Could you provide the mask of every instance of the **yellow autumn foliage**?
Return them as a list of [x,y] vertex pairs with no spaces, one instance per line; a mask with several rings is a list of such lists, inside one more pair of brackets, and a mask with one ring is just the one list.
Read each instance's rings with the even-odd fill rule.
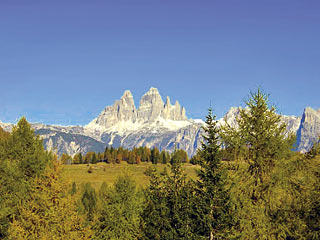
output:
[[68,194],[69,188],[69,184],[61,177],[61,166],[56,160],[53,163],[48,165],[43,176],[36,178],[30,194],[32,198],[22,205],[18,206],[18,214],[11,224],[8,230],[8,239],[17,240],[23,239],[38,240],[46,239],[47,240],[59,239],[64,240],[68,239],[72,240],[81,239],[91,239],[92,233],[90,228],[85,225],[85,221],[83,217],[77,213],[75,202],[70,194]]

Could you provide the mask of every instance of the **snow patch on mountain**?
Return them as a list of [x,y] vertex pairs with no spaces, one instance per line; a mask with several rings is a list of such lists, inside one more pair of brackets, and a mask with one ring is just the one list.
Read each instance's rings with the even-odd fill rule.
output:
[[94,120],[84,127],[86,130],[91,132],[96,131],[103,133],[116,133],[122,136],[133,132],[137,132],[145,130],[146,131],[157,132],[166,130],[167,131],[175,131],[181,128],[185,127],[194,123],[204,123],[199,121],[181,120],[180,121],[176,120],[165,119],[159,116],[151,122],[147,122],[147,123],[139,121],[133,122],[130,120],[122,120],[116,123],[112,126],[107,128],[98,124]]

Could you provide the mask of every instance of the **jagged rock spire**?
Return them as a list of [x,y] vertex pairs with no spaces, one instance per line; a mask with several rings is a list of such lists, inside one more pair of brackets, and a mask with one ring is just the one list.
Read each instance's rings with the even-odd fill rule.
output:
[[151,87],[149,91],[144,94],[141,98],[140,103],[140,105],[138,109],[138,119],[141,121],[151,121],[160,116],[162,109],[163,111],[164,104],[162,99],[157,88],[155,88]]
[[136,120],[137,112],[135,106],[133,97],[130,91],[126,90],[120,100],[116,100],[112,106],[107,106],[104,110],[98,117],[96,121],[96,123],[107,128],[112,126],[118,122],[121,121],[127,121],[129,120],[134,121]]
[[185,114],[185,108],[182,108],[177,100],[174,105],[171,105],[169,96],[166,98],[166,102],[164,103],[160,94],[157,88],[152,87],[141,97],[139,109],[136,109],[133,98],[132,93],[128,90],[126,90],[120,100],[116,100],[112,106],[107,106],[97,118],[95,123],[104,127],[108,128],[113,126],[121,121],[131,121],[132,123],[139,122],[141,123],[146,122],[151,122],[160,117],[171,120],[186,120],[187,118]]

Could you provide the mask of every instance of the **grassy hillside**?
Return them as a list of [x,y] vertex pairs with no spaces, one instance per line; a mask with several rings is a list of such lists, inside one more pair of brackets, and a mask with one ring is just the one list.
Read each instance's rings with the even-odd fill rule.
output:
[[[88,173],[88,168],[89,168],[87,164],[67,165],[64,166],[64,174],[67,180],[71,182],[76,182],[77,186],[80,186],[86,182],[90,182],[95,189],[98,190],[102,182],[106,182],[109,184],[113,184],[117,177],[124,173],[128,173],[133,176],[138,185],[143,187],[147,185],[150,179],[144,173],[146,169],[152,165],[151,163],[131,164],[127,164],[125,161],[120,164],[104,164],[106,163],[90,164],[92,169],[92,173]],[[196,178],[195,170],[197,167],[193,165],[189,164],[184,164],[185,172],[189,178]],[[161,172],[167,165],[162,164],[153,165]]]

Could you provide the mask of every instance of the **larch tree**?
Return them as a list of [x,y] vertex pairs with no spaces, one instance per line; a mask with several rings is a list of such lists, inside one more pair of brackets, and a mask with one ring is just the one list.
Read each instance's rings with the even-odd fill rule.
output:
[[281,164],[284,164],[283,160],[289,158],[295,139],[294,135],[287,132],[287,125],[281,121],[281,116],[276,113],[276,108],[269,105],[269,96],[258,89],[257,92],[251,94],[249,98],[246,102],[247,107],[241,110],[235,126],[231,126],[226,123],[222,128],[222,141],[227,151],[236,152],[235,154],[230,154],[234,157],[236,169],[232,175],[234,184],[233,193],[236,199],[237,206],[238,230],[241,239],[264,239],[285,238],[290,230],[286,220],[281,216],[276,217],[276,213],[284,204],[289,204],[288,188],[284,187],[288,185],[287,178],[281,170]]
[[32,186],[34,179],[42,174],[47,164],[52,157],[53,156],[46,151],[45,152],[42,141],[39,136],[35,135],[31,126],[23,116],[19,121],[15,127],[14,125],[11,134],[1,132],[0,147],[0,217],[0,238],[5,238],[7,234],[7,229],[17,213],[17,207],[19,203],[26,201],[30,198],[30,193],[29,191]]
[[59,239],[68,239],[72,240],[81,239],[92,239],[92,232],[90,228],[86,226],[84,218],[77,211],[76,205],[74,200],[70,194],[70,189],[67,182],[63,180],[61,164],[54,160],[46,167],[44,174],[35,178],[34,184],[30,187],[29,192],[30,198],[22,203],[18,203],[17,207],[18,211],[11,224],[8,230],[8,240],[31,239],[46,239],[50,240]]

